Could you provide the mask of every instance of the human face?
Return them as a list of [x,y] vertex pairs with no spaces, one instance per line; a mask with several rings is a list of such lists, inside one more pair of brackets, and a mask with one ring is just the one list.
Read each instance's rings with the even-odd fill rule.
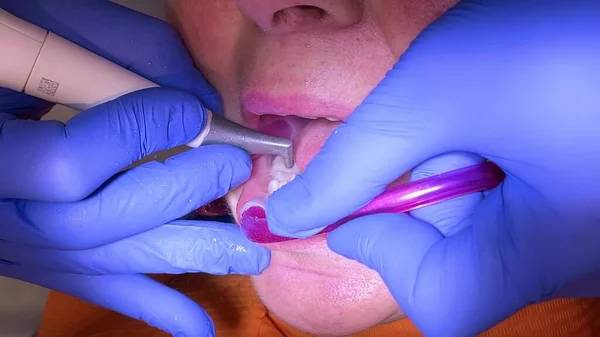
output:
[[[297,167],[291,174],[278,174],[281,181],[303,170],[317,152],[338,123],[321,117],[343,121],[385,75],[419,32],[458,1],[455,0],[172,0],[170,4],[171,20],[180,32],[201,71],[220,93],[223,100],[225,117],[266,133],[280,134],[291,128]],[[323,235],[309,239],[269,245],[272,250],[272,260],[269,269],[253,279],[255,288],[264,303],[273,313],[301,330],[321,335],[348,335],[381,323],[401,318],[403,314],[378,275],[364,266],[337,255],[328,249]],[[237,220],[242,207],[248,202],[269,196],[269,184],[276,170],[269,156],[255,157],[251,179],[227,196],[228,202]],[[288,126],[272,124],[278,121]]]

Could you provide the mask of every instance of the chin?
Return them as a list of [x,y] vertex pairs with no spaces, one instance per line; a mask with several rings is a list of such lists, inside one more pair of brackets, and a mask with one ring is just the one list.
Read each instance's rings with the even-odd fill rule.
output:
[[[365,266],[334,253],[327,246],[325,234],[306,239],[265,244],[272,252],[270,266],[260,275],[253,278],[254,287],[263,302],[270,312],[299,330],[321,336],[345,336],[362,331],[374,326],[402,318],[403,314],[379,275]],[[227,196],[227,201],[237,221],[244,206],[259,199],[264,201],[273,192],[295,178],[306,166],[321,147],[329,135],[352,110],[321,100],[295,96],[275,97],[252,92],[245,95],[242,117],[246,126],[268,134],[292,139],[294,146],[294,157],[296,164],[292,169],[285,168],[281,161],[268,156],[253,156],[253,167],[250,179]]]
[[330,251],[323,236],[295,241],[289,243],[272,247],[272,261],[269,267],[260,275],[253,278],[254,287],[262,301],[271,312],[297,329],[320,336],[347,336],[380,324],[398,319],[403,316],[393,298],[377,273],[356,262],[344,258]]

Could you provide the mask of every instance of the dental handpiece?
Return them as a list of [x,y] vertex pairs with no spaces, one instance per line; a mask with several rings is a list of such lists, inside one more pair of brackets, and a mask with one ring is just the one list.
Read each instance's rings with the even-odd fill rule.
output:
[[[159,86],[158,85],[83,48],[55,34],[19,18],[0,8],[0,87],[4,87],[81,111],[106,102],[135,91]],[[198,136],[187,145],[191,147],[197,147],[203,144],[228,144],[239,147],[252,154],[280,155],[289,169],[294,165],[292,143],[289,139],[266,135],[225,119],[205,109],[207,117],[203,128]]]

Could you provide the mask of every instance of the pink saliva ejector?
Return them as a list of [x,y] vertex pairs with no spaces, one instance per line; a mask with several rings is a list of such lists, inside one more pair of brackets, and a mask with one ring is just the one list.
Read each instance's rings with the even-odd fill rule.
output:
[[[459,197],[468,194],[491,189],[499,185],[504,178],[504,172],[497,166],[491,162],[484,162],[479,164],[448,172],[389,188],[366,205],[357,211],[322,230],[319,234],[326,233],[355,218],[367,215],[381,213],[404,213],[423,207]],[[295,238],[284,237],[276,235],[270,232],[267,223],[265,209],[259,206],[254,206],[246,210],[241,216],[240,222],[241,230],[248,239],[257,243],[272,243],[295,240]]]

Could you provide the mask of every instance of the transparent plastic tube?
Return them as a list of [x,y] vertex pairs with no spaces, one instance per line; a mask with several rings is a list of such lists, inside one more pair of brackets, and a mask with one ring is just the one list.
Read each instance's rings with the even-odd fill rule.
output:
[[[504,178],[504,174],[502,170],[490,161],[437,175],[389,188],[366,205],[354,213],[327,227],[318,234],[326,233],[355,218],[371,214],[382,213],[404,213],[426,206],[459,197],[471,193],[483,191],[496,187]],[[294,240],[293,238],[278,236],[269,231],[266,219],[265,209],[258,206],[248,208],[241,216],[240,223],[243,234],[255,243],[271,243]]]

